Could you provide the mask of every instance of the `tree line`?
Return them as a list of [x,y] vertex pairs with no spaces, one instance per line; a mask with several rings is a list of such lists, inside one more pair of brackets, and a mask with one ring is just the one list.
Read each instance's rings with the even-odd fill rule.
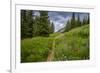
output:
[[[35,16],[33,15],[34,13],[33,12],[35,11],[31,10],[21,10],[21,39],[25,38],[29,38],[37,36],[45,36],[45,37],[50,35],[48,34],[54,33],[54,28],[55,30],[53,22],[51,23],[48,15],[48,11],[38,11],[40,15],[39,16]],[[77,18],[76,20],[75,12],[73,12],[72,15],[71,19],[68,20],[64,29],[64,32],[68,31],[76,27],[82,26],[88,24],[89,24],[89,13],[88,16],[83,18],[83,22],[81,19],[80,21],[80,16],[78,12]]]
[[76,18],[75,13],[74,11],[72,14],[72,18],[69,20],[68,20],[66,25],[65,28],[64,32],[68,31],[76,27],[82,26],[88,24],[89,24],[89,19],[90,21],[89,17],[89,13],[87,17],[86,16],[82,19],[84,20],[80,20],[80,16],[79,13],[76,20],[75,16]]
[[46,11],[39,11],[40,15],[41,16],[33,16],[33,10],[21,10],[21,39],[25,38],[29,38],[37,36],[50,36],[48,35],[54,32],[54,24],[52,23],[50,23],[49,16],[48,17],[48,12]]

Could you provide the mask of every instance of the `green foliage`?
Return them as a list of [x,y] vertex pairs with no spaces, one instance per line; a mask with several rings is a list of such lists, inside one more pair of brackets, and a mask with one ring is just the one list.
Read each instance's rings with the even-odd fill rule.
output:
[[40,22],[39,20],[40,24],[39,22],[40,29],[39,34],[41,36],[49,36],[50,32],[50,23],[48,19],[48,12],[44,11],[40,11]]
[[32,12],[34,11],[30,10],[21,10],[21,36],[22,40],[24,38],[29,38],[37,36],[49,36],[49,34],[54,32],[54,24],[53,23],[51,24],[49,19],[48,16],[48,12],[46,11],[39,11],[40,15],[41,16],[37,16],[36,15],[34,20],[33,18],[34,16],[32,16]]
[[62,33],[58,32],[54,32],[56,33],[50,34],[50,37],[54,37],[53,38],[60,35]]
[[[33,37],[32,39],[28,38],[30,39],[23,39],[21,42],[21,61],[22,63],[29,62],[40,62],[47,61],[48,56],[51,51],[52,51],[53,49],[54,53],[52,61],[59,61],[74,60],[85,60],[90,58],[89,53],[89,25],[87,25],[73,29],[68,32],[62,33],[58,33],[50,34],[50,36],[48,37]],[[53,44],[55,40],[55,45],[53,45]],[[59,38],[56,38],[57,37]]]
[[32,10],[21,10],[21,38],[24,39],[22,38],[32,37],[33,23],[32,14]]
[[76,24],[75,15],[75,13],[73,12],[71,20],[71,28],[74,28]]
[[27,30],[26,26],[27,27],[25,23],[27,22],[25,22],[26,20],[26,11],[25,10],[21,10],[21,38],[25,38],[26,37],[26,33],[24,32],[27,32],[26,28]]
[[55,24],[51,23],[50,28],[50,33],[54,33],[54,25]]
[[73,11],[72,16],[73,17],[69,20],[68,20],[66,25],[65,28],[64,32],[68,31],[74,28],[78,27],[89,24],[89,19],[90,21],[89,17],[89,13],[87,17],[86,15],[83,19],[83,21],[80,20],[80,15],[79,13],[76,20],[75,15],[75,13]]
[[55,51],[54,60],[57,61],[62,60],[60,61],[65,60],[82,60],[89,59],[89,25],[87,25],[85,26],[73,29],[70,31],[63,34],[65,35],[60,38],[56,39],[56,47]]
[[72,14],[72,18],[66,22],[68,23],[66,24],[64,33],[56,32],[54,34],[54,24],[52,23],[50,23],[50,21],[48,17],[48,12],[46,11],[39,11],[40,15],[41,16],[35,16],[34,20],[32,14],[33,11],[31,10],[21,10],[21,61],[22,63],[27,62],[38,62],[47,61],[49,55],[53,50],[54,54],[52,54],[53,58],[52,60],[56,61],[75,60],[82,60],[89,59],[90,55],[89,57],[89,25],[86,24],[89,24],[89,15],[88,17],[84,17],[83,22],[80,21],[80,17],[79,14],[76,21],[75,16],[75,15],[74,11]]
[[78,19],[77,17],[76,25],[77,27],[82,25],[81,24],[79,13],[78,15]]
[[88,14],[88,17],[84,17],[82,24],[84,25],[89,24],[90,21],[89,16]]
[[22,64],[24,62],[33,62],[46,61],[49,51],[52,50],[51,46],[52,48],[52,43],[53,39],[51,38],[39,37],[35,37],[31,39],[25,39],[21,41],[21,60]]
[[70,20],[68,20],[66,25],[65,28],[64,32],[69,31],[71,28],[71,24]]
[[91,23],[90,22],[90,17],[88,13],[87,24]]

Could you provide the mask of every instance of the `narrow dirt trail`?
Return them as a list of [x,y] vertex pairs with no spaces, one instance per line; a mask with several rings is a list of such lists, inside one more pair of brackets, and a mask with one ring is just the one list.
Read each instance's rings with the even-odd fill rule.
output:
[[54,52],[55,44],[55,40],[53,40],[52,49],[48,56],[47,61],[52,61],[54,56]]
[[54,38],[52,46],[52,49],[48,55],[47,61],[52,61],[54,57],[55,44],[55,41],[56,39],[61,37],[65,35],[63,34],[60,35]]

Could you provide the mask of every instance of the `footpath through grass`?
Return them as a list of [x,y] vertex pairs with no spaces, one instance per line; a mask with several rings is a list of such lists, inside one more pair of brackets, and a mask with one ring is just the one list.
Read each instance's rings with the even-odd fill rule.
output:
[[53,38],[47,37],[49,38],[41,37],[34,37],[36,38],[29,39],[25,39],[21,41],[21,62],[39,62],[46,61],[48,56],[48,54],[52,48]]
[[73,29],[68,32],[62,33],[55,33],[50,35],[50,37],[35,37],[30,39],[29,37],[29,39],[25,39],[21,41],[21,61],[22,63],[27,62],[37,62],[52,61],[59,61],[74,60],[84,60],[89,59],[89,25],[87,25]]

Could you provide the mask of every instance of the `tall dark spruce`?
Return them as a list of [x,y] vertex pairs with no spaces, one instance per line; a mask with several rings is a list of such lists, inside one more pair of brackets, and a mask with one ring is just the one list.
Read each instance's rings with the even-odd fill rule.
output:
[[80,15],[78,13],[77,22],[76,20],[77,24],[77,28],[79,26],[81,26]]
[[46,11],[39,11],[40,15],[41,16],[37,16],[35,19],[35,24],[33,26],[34,28],[33,32],[35,33],[32,35],[39,36],[49,36],[50,32],[50,23],[48,15],[48,12]]
[[33,24],[32,11],[33,10],[21,10],[21,38],[24,39],[22,38],[27,38],[32,37]]
[[26,22],[26,10],[21,10],[21,39],[25,38],[26,36],[27,38],[26,34],[27,30],[25,29],[27,29]]
[[53,21],[50,26],[50,29],[51,27],[50,33],[54,33],[54,26]]
[[74,28],[76,25],[75,15],[74,11],[72,14],[71,23],[71,28]]

